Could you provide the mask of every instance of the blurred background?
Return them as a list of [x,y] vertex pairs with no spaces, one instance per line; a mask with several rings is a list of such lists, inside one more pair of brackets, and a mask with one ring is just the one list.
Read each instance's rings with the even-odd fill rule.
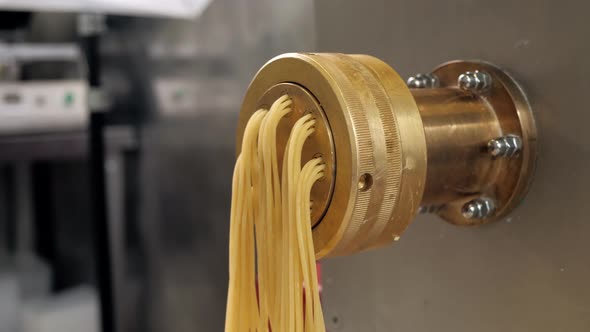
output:
[[199,0],[183,1],[0,1],[0,51],[0,331],[222,331],[224,322],[227,281],[228,224],[234,156],[235,127],[243,92],[259,67],[276,54],[290,50],[311,50],[315,41],[312,2],[257,0]]
[[388,62],[404,77],[429,70],[443,62],[457,58],[490,60],[511,72],[529,94],[540,135],[540,154],[536,180],[524,204],[508,219],[476,229],[455,227],[430,216],[420,216],[396,246],[350,257],[331,259],[323,263],[323,298],[329,331],[480,331],[590,331],[590,265],[588,261],[590,225],[586,209],[590,185],[586,104],[579,98],[587,93],[590,47],[585,41],[588,24],[585,15],[590,5],[568,0],[557,8],[549,1],[459,1],[452,3],[432,1],[272,0],[68,1],[0,0],[0,332],[35,331],[223,331],[225,312],[229,214],[237,116],[243,94],[257,69],[273,56],[290,51],[329,51],[372,54]]

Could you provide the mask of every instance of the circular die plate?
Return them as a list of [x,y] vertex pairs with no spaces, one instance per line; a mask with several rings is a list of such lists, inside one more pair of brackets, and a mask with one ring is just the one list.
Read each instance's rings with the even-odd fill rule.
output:
[[273,102],[285,94],[292,99],[291,111],[281,120],[277,128],[277,151],[279,162],[279,170],[282,169],[282,158],[291,130],[298,119],[307,114],[311,114],[316,121],[314,133],[304,143],[302,154],[302,167],[311,159],[321,156],[326,166],[325,175],[312,186],[311,197],[311,222],[314,227],[322,218],[329,205],[334,186],[335,166],[335,159],[334,146],[331,131],[325,115],[317,101],[307,90],[296,84],[290,83],[281,83],[275,85],[266,91],[259,101],[256,109],[269,109]]

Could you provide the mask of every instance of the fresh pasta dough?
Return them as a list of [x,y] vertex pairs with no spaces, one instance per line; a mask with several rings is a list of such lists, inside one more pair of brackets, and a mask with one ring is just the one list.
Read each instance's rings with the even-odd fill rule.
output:
[[237,159],[233,175],[229,254],[229,279],[225,332],[260,332],[264,331],[285,332],[325,332],[325,327],[320,300],[310,218],[310,194],[313,184],[324,175],[325,166],[320,157],[311,159],[302,167],[302,149],[307,138],[314,133],[315,119],[309,114],[298,119],[291,131],[283,156],[278,156],[277,139],[277,127],[282,118],[291,112],[292,100],[285,94],[273,103],[269,110],[259,109],[250,118],[245,129],[240,154]]

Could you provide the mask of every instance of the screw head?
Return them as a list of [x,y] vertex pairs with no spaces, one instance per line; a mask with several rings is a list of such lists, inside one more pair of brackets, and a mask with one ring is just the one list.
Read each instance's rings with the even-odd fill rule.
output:
[[477,198],[465,204],[462,209],[462,214],[464,218],[469,219],[484,219],[490,217],[495,211],[495,204],[491,199],[487,198]]
[[466,72],[458,77],[458,85],[462,90],[469,91],[475,93],[480,93],[485,91],[491,87],[492,83],[492,78],[488,73],[477,70],[473,72]]
[[474,204],[470,204],[468,203],[463,207],[462,214],[465,218],[470,219],[474,219],[477,214],[478,207]]
[[500,156],[503,152],[505,148],[505,147],[501,139],[493,139],[488,142],[488,152],[494,157]]
[[494,157],[513,157],[517,155],[521,151],[522,147],[522,140],[519,136],[515,135],[508,135],[506,136],[500,137],[489,141],[487,147],[490,154]]
[[418,212],[418,213],[423,214],[437,213],[438,211],[442,209],[443,206],[441,205],[423,205],[419,207]]
[[408,87],[417,89],[422,88],[434,88],[439,86],[439,80],[437,76],[431,73],[424,74],[420,73],[407,79],[407,83]]

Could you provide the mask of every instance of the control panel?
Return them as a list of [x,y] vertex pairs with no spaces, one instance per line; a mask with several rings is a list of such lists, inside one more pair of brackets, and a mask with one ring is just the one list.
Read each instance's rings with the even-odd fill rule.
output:
[[80,80],[69,80],[51,81],[4,82],[0,83],[0,135],[43,133],[62,131],[86,130],[88,119],[87,95],[88,91],[87,82]]

